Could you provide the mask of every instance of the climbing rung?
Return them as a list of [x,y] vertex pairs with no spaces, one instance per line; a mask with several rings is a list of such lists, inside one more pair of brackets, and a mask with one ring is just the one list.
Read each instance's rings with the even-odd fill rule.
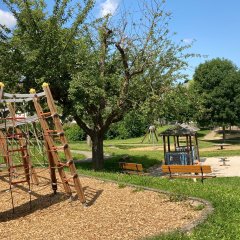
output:
[[68,144],[66,144],[62,146],[56,146],[52,147],[50,151],[55,151],[59,149],[63,149],[68,148]]
[[46,113],[43,112],[39,114],[42,116],[47,117],[51,116],[51,112],[44,112]]
[[18,149],[11,149],[7,151],[9,152],[14,152],[27,150],[27,148],[25,147]]
[[50,136],[48,135],[55,136],[64,136],[64,132],[59,132],[56,130],[47,130],[45,131],[49,134],[45,134],[45,136]]
[[24,167],[24,165],[22,164],[20,165],[14,165],[9,167],[9,170],[12,168]]
[[23,137],[23,134],[21,133],[18,134],[18,133],[14,134],[9,134],[8,133],[7,138],[18,138],[19,140],[19,137]]
[[59,163],[59,167],[69,167],[72,163],[73,165],[73,160],[69,160],[65,163]]
[[17,181],[13,181],[12,180],[11,185],[16,184],[27,182],[30,182],[27,180],[21,180]]
[[52,130],[50,129],[45,131],[48,133],[52,133],[56,132],[57,134],[57,130]]

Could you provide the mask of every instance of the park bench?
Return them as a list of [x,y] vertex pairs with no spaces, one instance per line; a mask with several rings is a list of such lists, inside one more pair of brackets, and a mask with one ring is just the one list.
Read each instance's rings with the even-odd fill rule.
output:
[[169,174],[169,177],[172,178],[201,178],[202,184],[203,182],[203,180],[207,178],[212,178],[217,176],[213,175],[208,175],[212,173],[211,166],[207,165],[162,165],[162,172],[165,173]]
[[143,168],[142,164],[135,163],[119,162],[119,166],[120,166],[122,172],[124,173],[133,174],[137,174],[142,175],[146,173],[143,172]]

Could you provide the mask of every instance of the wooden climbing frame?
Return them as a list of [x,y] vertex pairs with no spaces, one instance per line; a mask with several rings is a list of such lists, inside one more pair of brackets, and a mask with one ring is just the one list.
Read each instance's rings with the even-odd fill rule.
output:
[[[18,151],[22,159],[22,164],[18,165],[23,167],[25,174],[25,181],[30,185],[31,178],[33,183],[37,184],[39,183],[37,175],[32,163],[28,148],[25,134],[21,130],[19,126],[38,121],[41,127],[43,134],[45,151],[46,151],[49,164],[50,174],[52,184],[52,188],[55,194],[57,190],[57,184],[56,169],[58,172],[65,191],[71,198],[72,194],[70,183],[72,181],[79,199],[84,204],[86,201],[81,183],[77,173],[73,159],[58,113],[48,84],[44,83],[43,88],[44,91],[40,93],[36,93],[34,89],[30,89],[30,94],[13,94],[5,93],[3,90],[4,85],[0,83],[0,102],[6,104],[10,115],[6,116],[2,116],[1,120],[6,124],[0,124],[0,129],[12,127],[12,131],[11,133],[0,131],[0,153],[3,157],[4,161],[8,167],[10,179],[14,179],[11,175],[16,166],[13,165],[12,154]],[[15,104],[23,102],[25,103],[32,101],[35,107],[36,115],[29,117],[23,117],[16,114]],[[13,149],[8,149],[8,142],[12,137],[19,145]],[[44,112],[40,101],[44,97],[46,100],[48,111]],[[59,156],[59,151],[63,152],[65,156],[66,162],[62,162]],[[68,168],[72,177],[68,179],[63,168]],[[61,142],[61,146],[55,142],[56,135]],[[49,124],[49,119],[52,119],[52,124]],[[10,186],[14,183],[10,180]],[[46,111],[46,107],[44,104],[44,108]],[[49,129],[51,125],[53,129]]]

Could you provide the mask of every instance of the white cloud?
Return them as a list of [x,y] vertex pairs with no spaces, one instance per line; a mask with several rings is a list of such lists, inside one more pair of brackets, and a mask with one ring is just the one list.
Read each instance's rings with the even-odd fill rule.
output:
[[14,16],[9,12],[4,11],[0,9],[0,24],[7,26],[5,27],[11,28],[15,26],[16,24],[16,20]]
[[107,15],[108,14],[109,14],[113,15],[115,12],[119,4],[119,1],[121,0],[106,0],[100,4],[101,9],[100,12],[101,17],[103,17]]
[[183,42],[187,44],[189,44],[193,43],[194,39],[192,38],[185,38],[187,39],[183,39]]

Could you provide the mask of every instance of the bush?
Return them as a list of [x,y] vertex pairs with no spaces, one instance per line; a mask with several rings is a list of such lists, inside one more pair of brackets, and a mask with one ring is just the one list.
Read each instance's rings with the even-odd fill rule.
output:
[[84,131],[76,124],[74,123],[70,123],[72,124],[66,124],[64,125],[64,129],[66,136],[69,141],[82,141],[86,139],[86,135]]
[[136,137],[140,137],[141,136],[145,133],[148,126],[148,124],[145,118],[140,114],[134,111],[129,113],[128,113],[121,122],[114,124],[111,125],[110,128],[107,133],[106,136],[107,139],[114,139],[112,138],[124,139]]

